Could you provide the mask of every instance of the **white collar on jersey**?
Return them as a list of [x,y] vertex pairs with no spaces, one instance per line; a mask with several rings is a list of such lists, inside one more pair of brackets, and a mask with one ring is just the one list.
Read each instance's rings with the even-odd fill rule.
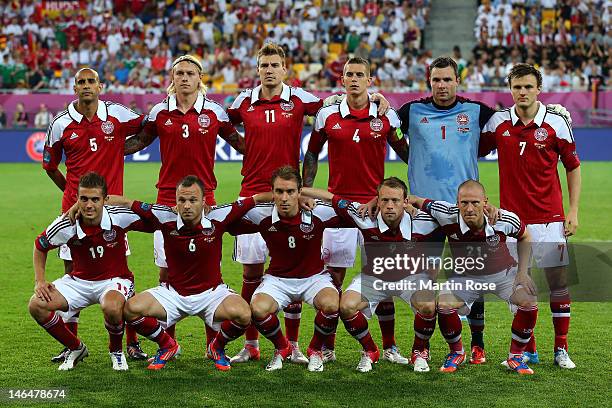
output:
[[[112,221],[108,212],[106,206],[104,206],[102,212],[102,216],[100,226],[103,230],[108,231],[112,230]],[[83,239],[87,234],[83,231],[81,227],[78,218],[76,221],[76,226],[77,236],[79,239]]]
[[[539,102],[538,101],[539,107],[535,117],[533,121],[539,127],[541,127],[544,121],[544,118],[546,114],[546,107],[543,103]],[[510,112],[512,123],[514,127],[519,120],[519,117],[515,114],[516,105],[513,105],[511,109],[510,108]]]
[[[288,102],[290,101],[291,93],[290,87],[282,82],[282,90],[280,96],[281,99]],[[259,101],[259,97],[262,86],[260,85],[259,85],[252,90],[251,95],[251,105]]]
[[[309,225],[313,223],[312,218],[312,211],[305,211],[300,209],[301,217],[301,223]],[[277,209],[276,205],[274,205],[272,211],[272,224],[274,224],[280,221],[281,219],[278,213],[278,209]]]
[[[347,100],[348,99],[345,95],[345,97],[340,104],[339,109],[341,116],[344,118],[350,114],[350,108],[349,108]],[[378,115],[378,108],[375,103],[373,103],[370,99],[369,110],[369,116],[373,117],[377,117]]]
[[[400,222],[399,228],[403,238],[407,240],[411,240],[411,219],[412,221],[410,214],[404,213]],[[377,216],[377,221],[378,227],[381,233],[384,233],[389,230],[389,226],[385,223],[382,216],[380,211]]]
[[[74,101],[69,104],[68,108],[68,112],[71,118],[79,124],[84,116],[78,112],[74,105],[79,101]],[[98,99],[98,106],[96,114],[101,121],[106,121],[108,116],[108,112],[106,104],[102,101]]]
[[[462,234],[466,234],[470,229],[463,219],[463,218],[459,212],[458,214],[460,229]],[[495,235],[495,231],[490,225],[486,216],[485,214],[485,236],[488,237],[494,235]]]
[[[212,228],[212,224],[210,220],[204,216],[204,214],[203,213],[201,220],[201,225],[204,229],[208,229]],[[177,225],[177,231],[181,229],[184,225],[184,223],[180,215],[177,214],[176,227]]]
[[[194,104],[194,107],[197,112],[200,113],[203,107],[205,102],[205,98],[203,94],[199,92],[196,100]],[[168,96],[168,111],[172,111],[177,109],[177,106],[176,95],[174,94]]]

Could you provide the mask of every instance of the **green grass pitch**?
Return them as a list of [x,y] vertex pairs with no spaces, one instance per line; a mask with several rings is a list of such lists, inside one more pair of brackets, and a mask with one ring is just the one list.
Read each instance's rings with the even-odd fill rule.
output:
[[[279,372],[269,373],[263,369],[273,351],[268,340],[261,341],[263,361],[234,366],[230,372],[217,372],[210,361],[204,359],[204,336],[202,322],[196,318],[186,319],[177,326],[178,339],[183,347],[183,355],[160,372],[149,372],[143,362],[130,362],[129,372],[113,372],[107,350],[107,336],[98,306],[82,312],[79,334],[89,348],[91,355],[72,372],[60,372],[48,359],[62,347],[37,325],[27,312],[27,302],[33,291],[32,247],[35,236],[49,224],[59,211],[61,195],[39,166],[34,164],[1,164],[0,192],[2,196],[1,260],[0,333],[3,347],[0,388],[68,388],[68,397],[61,406],[170,406],[312,406],[346,407],[369,406],[456,406],[521,407],[610,406],[610,362],[612,358],[609,336],[612,320],[610,311],[605,303],[573,303],[569,341],[571,355],[578,367],[575,371],[562,371],[552,365],[552,325],[547,303],[541,303],[537,330],[541,364],[534,366],[536,374],[526,379],[505,371],[500,365],[509,348],[511,314],[501,302],[488,302],[485,335],[489,361],[483,366],[466,366],[450,376],[436,371],[448,349],[437,329],[432,341],[432,372],[418,375],[406,367],[380,362],[370,374],[356,373],[360,347],[346,332],[342,324],[338,326],[337,362],[326,364],[324,373],[308,373],[305,367],[288,364]],[[612,240],[612,182],[612,163],[584,163],[579,232],[573,241]],[[129,264],[136,277],[137,291],[157,285],[157,270],[152,261],[152,235],[131,233]],[[128,197],[154,201],[158,164],[127,164],[125,174],[125,192]],[[219,183],[217,198],[219,203],[232,201],[238,195],[240,179],[240,163],[219,163],[215,168]],[[412,314],[404,303],[397,302],[396,338],[401,349],[408,354],[412,342]],[[233,238],[225,236],[223,274],[227,283],[238,291],[241,284],[241,266],[231,260]],[[493,204],[498,203],[497,164],[484,162],[481,166],[481,176]],[[305,305],[300,334],[302,349],[306,347],[312,333],[313,310]],[[47,277],[50,281],[62,275],[62,265],[57,257],[49,256]],[[405,178],[405,164],[387,164],[387,173]],[[327,166],[322,164],[317,179],[318,186],[325,186]],[[380,345],[380,331],[374,318],[369,326],[375,339]],[[228,354],[232,355],[241,348],[242,340],[228,346]],[[143,339],[144,349],[153,354],[157,345]],[[464,342],[469,345],[469,328],[464,324]],[[0,398],[0,405],[17,406]],[[346,286],[354,270],[347,275]]]

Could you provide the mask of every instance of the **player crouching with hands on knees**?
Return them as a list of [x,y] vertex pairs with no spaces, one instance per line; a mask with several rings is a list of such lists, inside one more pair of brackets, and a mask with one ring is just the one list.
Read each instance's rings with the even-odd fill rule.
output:
[[[70,370],[88,355],[88,350],[84,343],[67,328],[57,311],[67,312],[70,316],[93,304],[100,304],[110,339],[109,348],[113,369],[120,371],[127,370],[128,366],[122,348],[122,341],[124,330],[123,308],[126,301],[133,293],[134,277],[128,268],[125,250],[126,231],[147,231],[146,226],[137,214],[129,210],[106,205],[108,200],[106,180],[96,173],[90,172],[79,178],[76,207],[80,213],[80,219],[73,224],[63,217],[59,217],[36,239],[33,257],[36,284],[35,291],[29,303],[30,314],[47,332],[67,348],[63,363],[59,366],[59,370]],[[45,270],[48,251],[65,243],[71,251],[74,265],[71,272],[51,283],[45,280]]]
[[222,236],[230,223],[239,219],[258,202],[270,200],[270,194],[260,194],[226,205],[214,207],[207,215],[203,214],[205,190],[202,181],[194,176],[187,176],[178,183],[176,191],[177,215],[171,207],[134,201],[118,196],[110,196],[110,202],[129,208],[141,218],[151,231],[161,230],[164,237],[164,246],[168,267],[168,281],[164,284],[136,295],[127,302],[124,311],[124,318],[138,333],[159,344],[159,350],[147,369],[156,370],[163,369],[168,361],[180,354],[181,347],[162,327],[159,320],[171,326],[187,316],[197,316],[219,332],[214,340],[208,345],[207,354],[214,362],[217,369],[227,372],[231,367],[224,350],[226,343],[241,336],[250,322],[251,313],[248,304],[223,282],[221,275]]
[[[538,311],[535,286],[528,272],[531,253],[530,236],[523,223],[514,213],[500,209],[498,221],[492,226],[483,212],[487,201],[484,187],[477,181],[467,180],[458,187],[457,205],[442,201],[434,201],[412,196],[410,202],[436,219],[449,239],[452,256],[456,261],[460,257],[467,259],[477,254],[484,263],[482,268],[476,267],[461,274],[455,274],[446,282],[447,286],[440,291],[438,302],[438,320],[440,329],[451,350],[439,371],[446,372],[454,372],[466,360],[461,338],[462,325],[458,313],[467,314],[474,302],[486,293],[493,293],[503,300],[508,302],[514,314],[511,330],[512,334],[509,356],[502,364],[508,368],[521,374],[534,374],[523,360],[522,354],[532,334],[536,323]],[[507,245],[507,238],[515,238],[518,242],[518,266]]]

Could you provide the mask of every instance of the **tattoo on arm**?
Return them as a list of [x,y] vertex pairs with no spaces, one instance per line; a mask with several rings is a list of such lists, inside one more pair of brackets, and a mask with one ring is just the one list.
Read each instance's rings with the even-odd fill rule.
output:
[[317,173],[318,165],[318,155],[310,151],[307,151],[304,157],[303,168],[303,183],[305,187],[312,187]]
[[234,132],[231,134],[226,136],[222,136],[223,139],[228,143],[238,152],[242,154],[246,153],[245,152],[245,140],[243,136],[241,136],[238,132]]
[[143,129],[141,132],[134,136],[126,140],[124,151],[124,155],[130,155],[135,153],[143,149],[151,144],[155,139],[157,135],[147,133]]

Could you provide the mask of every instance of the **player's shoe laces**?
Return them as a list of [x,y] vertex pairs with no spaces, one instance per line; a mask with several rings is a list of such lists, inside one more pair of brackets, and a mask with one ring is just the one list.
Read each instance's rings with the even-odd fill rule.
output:
[[486,354],[484,349],[478,346],[472,346],[471,351],[470,364],[484,364],[486,361]]
[[530,375],[534,373],[532,369],[528,367],[521,356],[514,356],[502,362],[502,365],[509,369],[518,373],[522,375]]
[[425,350],[421,351],[416,350],[412,352],[410,363],[413,365],[413,370],[416,372],[429,372],[430,368],[427,361],[429,360],[429,352],[426,348]]
[[332,362],[336,361],[336,357],[335,350],[333,349],[329,349],[324,346],[323,346],[322,350],[321,350],[323,354],[323,362],[325,363]]
[[158,350],[153,360],[147,368],[150,370],[159,370],[165,367],[166,363],[173,358],[177,356],[181,353],[181,349],[179,343],[174,343],[176,344],[172,347]]
[[65,353],[65,357],[64,362],[57,369],[61,371],[71,370],[81,361],[88,356],[88,351],[87,346],[82,342],[78,348],[74,350],[69,350]]
[[373,364],[378,362],[380,355],[378,348],[375,352],[371,352],[361,351],[361,358],[356,368],[356,370],[363,373],[371,371]]
[[129,359],[134,360],[146,360],[149,356],[143,351],[141,347],[140,342],[135,342],[133,343],[128,344],[127,348],[127,352]]
[[260,350],[259,348],[249,344],[245,344],[244,348],[240,352],[234,356],[230,358],[230,364],[238,363],[242,363],[246,362],[250,360],[260,360]]
[[128,370],[128,366],[125,355],[122,351],[118,351],[114,352],[110,352],[109,354],[112,362],[112,366],[113,370],[120,371],[126,371]]
[[524,362],[528,364],[537,364],[540,362],[539,357],[537,351],[533,353],[525,351],[522,357]]
[[441,372],[453,372],[457,371],[459,365],[463,364],[465,360],[465,353],[460,354],[456,352],[452,352],[447,355],[443,366],[439,368]]
[[51,358],[51,362],[56,363],[62,363],[65,359],[65,354],[70,350],[66,347],[64,347],[64,348],[58,355],[54,356]]
[[383,359],[395,364],[406,365],[410,363],[409,359],[401,355],[397,346],[394,345],[391,347],[383,350]]
[[291,344],[286,349],[282,350],[277,350],[275,349],[273,357],[267,365],[265,369],[268,371],[273,371],[277,370],[282,369],[283,364],[283,360],[287,358],[290,354],[292,350]]
[[308,352],[309,356],[308,367],[308,371],[313,372],[322,372],[324,369],[323,361],[324,363],[324,357],[322,351],[317,351],[309,349]]
[[293,342],[292,344],[291,342],[292,350],[290,355],[288,358],[290,362],[297,364],[309,364],[309,359],[301,352],[299,348],[299,344],[297,342]]
[[221,371],[227,371],[231,369],[230,361],[226,356],[224,348],[218,346],[216,340],[214,340],[207,346],[207,357],[212,360],[213,360],[216,368]]
[[562,348],[558,348],[556,352],[555,350],[554,357],[554,364],[559,366],[561,368],[568,369],[572,369],[576,368],[576,366],[574,362],[570,359],[569,355],[566,350]]

